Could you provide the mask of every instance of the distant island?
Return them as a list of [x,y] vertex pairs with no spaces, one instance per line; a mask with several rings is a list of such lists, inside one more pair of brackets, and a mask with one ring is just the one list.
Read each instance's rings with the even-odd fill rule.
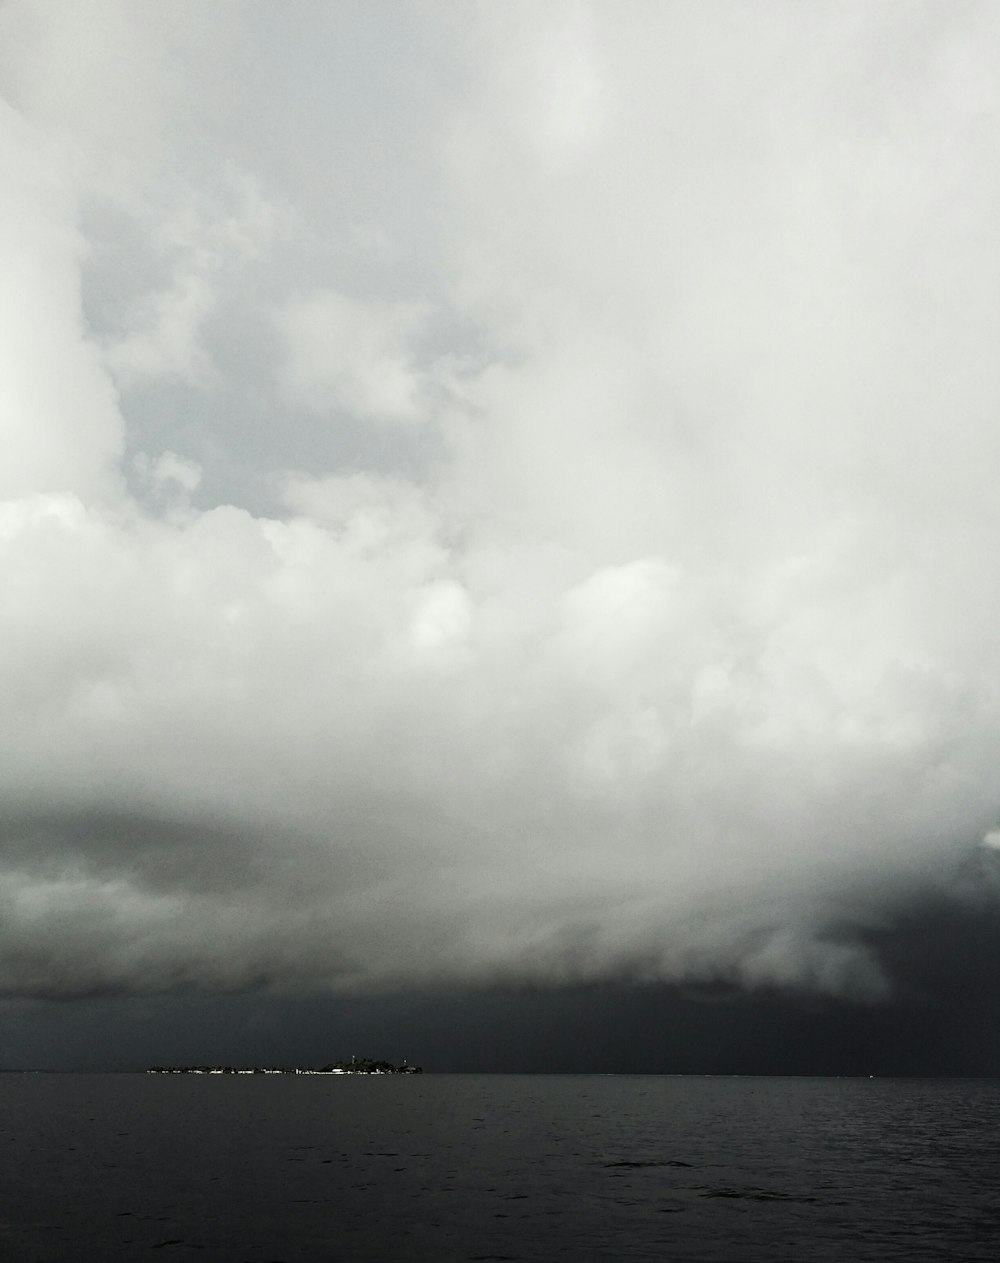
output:
[[333,1075],[353,1074],[378,1075],[423,1074],[422,1068],[404,1062],[397,1066],[387,1061],[364,1058],[353,1058],[349,1061],[332,1062],[320,1068],[277,1066],[186,1066],[152,1066],[145,1071],[149,1074],[218,1074],[245,1075],[258,1074]]

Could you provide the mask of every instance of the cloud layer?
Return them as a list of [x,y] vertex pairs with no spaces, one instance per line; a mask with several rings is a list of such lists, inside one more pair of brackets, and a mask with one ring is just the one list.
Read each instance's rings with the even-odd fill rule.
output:
[[518,5],[337,6],[323,14],[247,2],[216,7],[95,2],[83,28],[73,5],[11,1],[0,13],[0,150],[3,154],[0,463],[0,992],[33,996],[272,986],[357,990],[516,981],[711,980],[879,999],[891,985],[872,945],[887,908],[950,881],[971,852],[994,855],[1000,787],[1000,589],[995,582],[1000,174],[996,162],[998,17],[991,7],[772,6]]

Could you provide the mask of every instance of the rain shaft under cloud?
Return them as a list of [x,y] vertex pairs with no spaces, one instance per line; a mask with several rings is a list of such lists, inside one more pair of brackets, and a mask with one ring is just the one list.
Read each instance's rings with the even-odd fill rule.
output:
[[39,997],[261,987],[368,989],[627,978],[799,989],[877,1001],[891,986],[875,944],[888,909],[949,884],[977,847],[987,888],[1000,803],[1000,497],[997,82],[1000,21],[993,6],[548,4],[274,5],[10,2],[0,12],[0,276],[0,804],[0,992]]

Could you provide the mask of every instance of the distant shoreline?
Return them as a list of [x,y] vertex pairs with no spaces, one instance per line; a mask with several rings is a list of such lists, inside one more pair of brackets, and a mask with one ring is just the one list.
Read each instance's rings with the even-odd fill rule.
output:
[[320,1068],[298,1067],[210,1065],[194,1066],[156,1066],[147,1068],[145,1073],[150,1074],[269,1075],[410,1075],[423,1073],[422,1068],[404,1062],[398,1066],[388,1062],[365,1059],[353,1059],[349,1062],[335,1062]]

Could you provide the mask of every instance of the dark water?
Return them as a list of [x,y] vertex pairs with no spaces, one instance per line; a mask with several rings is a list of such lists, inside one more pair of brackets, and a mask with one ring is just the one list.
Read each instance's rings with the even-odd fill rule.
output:
[[1000,1257],[1000,1081],[842,1080],[563,1076],[445,1076],[354,1078],[0,1075],[0,1260],[283,1260],[287,1263],[339,1260],[720,1260],[730,1263],[830,1260],[994,1260]]

